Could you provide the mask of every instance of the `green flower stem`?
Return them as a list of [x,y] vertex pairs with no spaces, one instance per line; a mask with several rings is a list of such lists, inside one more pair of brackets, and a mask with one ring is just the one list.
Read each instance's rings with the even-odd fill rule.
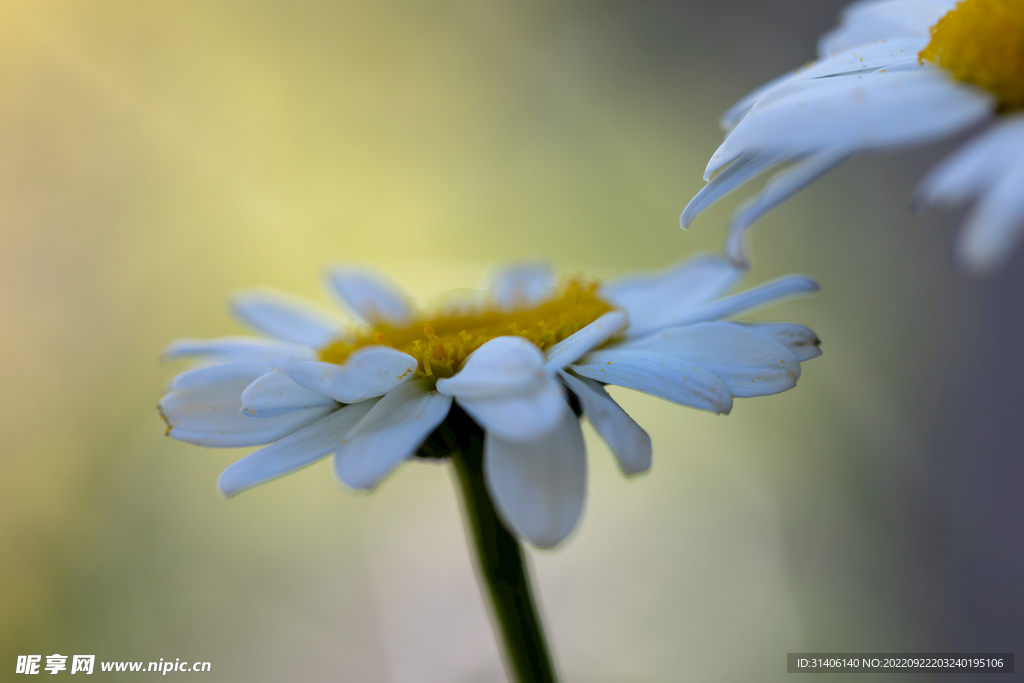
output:
[[451,456],[464,498],[466,518],[476,552],[477,568],[487,587],[493,606],[492,616],[496,639],[504,651],[506,674],[513,683],[555,683],[557,679],[533,595],[523,550],[519,542],[506,528],[497,515],[484,481],[482,438],[470,438],[464,448],[452,451]]

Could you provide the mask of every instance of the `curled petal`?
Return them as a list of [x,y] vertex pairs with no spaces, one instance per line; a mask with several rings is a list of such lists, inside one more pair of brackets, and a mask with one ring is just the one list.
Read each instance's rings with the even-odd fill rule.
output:
[[468,357],[459,371],[453,377],[437,380],[437,389],[443,393],[461,399],[480,399],[532,393],[546,384],[548,378],[543,369],[545,360],[543,353],[532,343],[522,337],[505,336],[492,339],[481,346]]
[[786,347],[801,362],[815,358],[821,355],[820,340],[812,330],[802,325],[790,323],[738,323],[756,333],[769,338]]
[[332,406],[337,407],[335,400],[325,394],[309,390],[299,385],[284,373],[272,370],[253,381],[241,394],[241,412],[244,416],[252,418],[262,418],[273,417],[309,408]]

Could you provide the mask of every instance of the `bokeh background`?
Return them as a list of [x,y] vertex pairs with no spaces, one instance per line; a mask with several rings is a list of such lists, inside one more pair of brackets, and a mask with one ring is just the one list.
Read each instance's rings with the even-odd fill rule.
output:
[[[0,665],[10,673],[17,654],[92,653],[100,660],[211,660],[210,681],[500,682],[503,674],[474,577],[448,467],[409,463],[372,495],[356,495],[335,483],[327,461],[226,502],[214,490],[217,474],[244,450],[208,451],[167,439],[154,407],[176,367],[158,363],[162,346],[174,337],[240,334],[224,305],[233,289],[266,283],[326,302],[321,269],[334,260],[378,265],[422,299],[476,283],[499,261],[536,256],[602,277],[662,267],[699,250],[717,250],[738,197],[727,199],[683,232],[676,223],[720,137],[716,116],[748,89],[811,58],[816,36],[833,25],[842,0],[676,2],[584,0],[313,2],[40,0],[0,4],[0,310],[4,389],[0,394]],[[653,472],[627,481],[589,427],[589,499],[582,525],[564,548],[530,554],[557,662],[566,682],[784,680],[787,651],[1006,652],[1024,643],[1024,352],[1024,257],[991,278],[969,278],[948,265],[955,214],[910,215],[907,200],[925,169],[954,146],[950,142],[909,153],[854,159],[770,215],[756,228],[750,284],[799,271],[819,279],[822,292],[754,315],[812,325],[824,341],[825,356],[806,364],[798,389],[773,398],[739,402],[731,417],[716,417],[624,391],[612,391],[655,439]],[[930,680],[915,673],[874,680]]]

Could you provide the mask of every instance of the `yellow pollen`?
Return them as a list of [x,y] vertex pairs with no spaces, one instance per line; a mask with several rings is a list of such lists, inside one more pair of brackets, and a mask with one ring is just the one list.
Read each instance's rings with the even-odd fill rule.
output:
[[371,345],[386,345],[413,356],[418,362],[417,375],[438,379],[451,376],[458,371],[466,357],[486,342],[500,336],[521,336],[544,350],[565,339],[613,308],[597,296],[598,282],[569,277],[565,280],[551,298],[530,309],[503,311],[486,307],[472,314],[430,316],[424,315],[408,326],[396,327],[385,324],[358,333],[355,338],[337,341],[320,350],[320,360],[341,365],[355,349]]
[[963,0],[931,29],[931,41],[919,55],[920,59],[931,61],[949,71],[957,79],[985,89],[997,96],[1001,111],[1024,109],[1024,0]]

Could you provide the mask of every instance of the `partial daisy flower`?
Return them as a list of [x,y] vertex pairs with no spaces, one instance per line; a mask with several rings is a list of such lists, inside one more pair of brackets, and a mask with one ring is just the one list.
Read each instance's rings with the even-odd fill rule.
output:
[[974,203],[954,246],[955,257],[965,267],[979,272],[1003,264],[1024,231],[1024,119],[1019,112],[1024,108],[1024,1],[1007,0],[861,0],[844,9],[839,27],[821,38],[818,48],[819,59],[753,91],[725,113],[719,123],[728,134],[704,171],[708,183],[691,201],[680,218],[683,228],[712,203],[764,171],[783,163],[795,164],[772,178],[758,196],[744,204],[732,219],[725,253],[739,265],[747,262],[744,232],[761,216],[857,152],[903,148],[945,138],[988,123],[988,130],[940,165],[923,183],[914,204],[922,206]]
[[643,472],[651,467],[651,439],[604,390],[610,383],[711,412],[730,413],[734,399],[775,394],[796,386],[801,362],[820,355],[816,335],[797,324],[724,322],[727,318],[789,296],[815,291],[818,285],[804,276],[790,276],[726,297],[743,272],[720,256],[693,258],[661,274],[629,277],[603,285],[578,277],[557,278],[544,264],[517,265],[498,272],[485,292],[449,298],[440,311],[417,310],[406,295],[380,275],[343,266],[330,271],[331,287],[359,322],[351,324],[312,304],[268,291],[245,291],[233,300],[233,313],[264,336],[175,341],[164,352],[167,359],[191,358],[205,364],[177,375],[159,406],[171,437],[203,446],[230,447],[267,445],[225,469],[218,486],[227,497],[301,468],[333,453],[336,476],[351,488],[369,491],[403,462],[417,455],[436,458],[461,447],[460,440],[479,437],[483,450],[483,477],[501,519],[510,529],[541,548],[557,545],[576,527],[584,505],[587,463],[578,414],[585,414],[628,475]]

